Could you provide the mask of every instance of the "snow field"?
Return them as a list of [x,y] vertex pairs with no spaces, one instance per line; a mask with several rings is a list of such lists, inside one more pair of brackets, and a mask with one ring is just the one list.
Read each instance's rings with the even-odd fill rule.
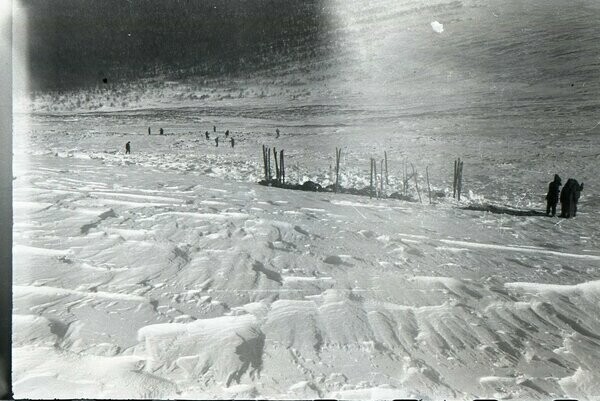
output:
[[[15,100],[13,386],[17,398],[206,398],[346,399],[413,398],[427,400],[489,398],[519,400],[566,398],[598,400],[600,332],[598,275],[600,206],[597,55],[599,9],[594,2],[536,1],[340,1],[327,2],[325,13],[331,18],[327,39],[304,51],[325,56],[300,61],[294,52],[268,70],[211,80],[177,71],[179,82],[164,76],[89,90],[38,94],[31,102]],[[423,203],[283,190],[255,185],[263,176],[260,154],[262,144],[285,150],[287,182],[316,181],[326,186],[333,181],[334,149],[342,147],[341,185],[360,189],[368,184],[370,158],[381,159],[387,150],[390,173],[386,194],[401,190],[402,169],[415,167]],[[554,173],[586,183],[576,220],[462,210],[461,206],[497,206],[519,211],[544,210],[546,188]],[[464,160],[464,197],[460,204],[450,198],[453,160]],[[428,165],[434,204],[429,206],[424,172]],[[226,128],[236,140],[235,149],[223,140]],[[407,195],[418,200],[413,178]],[[128,140],[132,154],[123,155]],[[433,31],[433,20],[444,27]]]
[[115,165],[95,159],[74,159],[33,154],[27,169],[15,180],[15,201],[45,206],[27,207],[15,218],[15,286],[14,305],[15,389],[17,396],[46,396],[83,397],[90,394],[115,397],[265,397],[288,398],[338,397],[349,398],[408,397],[468,399],[477,396],[520,399],[566,396],[593,399],[597,374],[599,292],[594,233],[582,239],[568,234],[592,218],[557,222],[552,219],[485,214],[457,209],[446,201],[430,206],[392,200],[373,200],[354,196],[280,190],[213,176],[131,164]]

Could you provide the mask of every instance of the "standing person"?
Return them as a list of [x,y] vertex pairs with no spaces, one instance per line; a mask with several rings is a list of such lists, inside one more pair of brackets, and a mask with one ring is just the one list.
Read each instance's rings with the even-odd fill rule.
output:
[[558,203],[559,199],[561,180],[559,176],[555,173],[554,180],[549,185],[548,192],[546,196],[547,204],[546,215],[550,215],[550,211],[553,218],[556,213],[556,207]]
[[[574,198],[575,188],[575,179],[569,178],[563,187],[560,193],[561,213],[560,217],[568,218],[572,217],[573,209]],[[578,183],[576,187],[579,187]]]
[[276,130],[276,138],[279,138],[280,136],[280,132],[278,128]]
[[206,130],[205,135],[206,139],[209,140],[210,138],[208,130],[207,132]]
[[229,134],[229,130],[226,130],[225,134],[225,138],[228,138]]
[[130,141],[128,141],[125,146],[125,154],[130,154]]
[[577,212],[577,205],[582,191],[584,187],[584,183],[578,184],[576,180],[575,183],[573,192],[572,213],[572,217],[575,217]]
[[217,126],[213,125],[213,132],[216,132],[216,127]]
[[218,147],[219,143],[219,137],[216,137],[215,139],[216,147]]
[[148,135],[151,135],[151,127],[148,127]]
[[163,128],[160,128],[159,133],[161,135],[165,134],[164,133],[164,132]]
[[231,140],[230,138],[231,144],[232,149],[234,146],[234,138],[232,136]]

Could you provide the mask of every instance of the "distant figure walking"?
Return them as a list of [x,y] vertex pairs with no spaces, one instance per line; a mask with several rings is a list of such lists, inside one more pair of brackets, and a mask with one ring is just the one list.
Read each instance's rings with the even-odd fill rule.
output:
[[130,141],[128,141],[125,146],[125,154],[130,154]]
[[280,136],[280,131],[277,127],[276,132],[276,138],[279,138]]
[[583,189],[583,183],[580,185],[575,179],[569,178],[565,184],[560,194],[561,210],[561,215],[559,216],[566,218],[575,217],[577,212],[577,204],[580,197],[580,194]]
[[159,133],[160,135],[164,135],[164,131],[163,128],[160,128]]
[[229,134],[229,130],[226,130],[225,134],[225,138],[228,138]]
[[234,146],[234,139],[233,136],[230,140],[231,144],[232,149]]
[[206,130],[205,135],[206,139],[209,140],[210,138],[209,132],[207,131]]
[[547,204],[546,215],[551,215],[553,218],[556,214],[556,207],[558,203],[559,199],[560,190],[561,182],[561,178],[555,173],[554,179],[549,185],[548,192],[546,196]]
[[213,132],[216,132],[216,127],[214,124],[213,128]]
[[148,127],[148,135],[151,135],[151,127]]
[[218,147],[219,143],[219,137],[216,137],[215,139],[216,147]]

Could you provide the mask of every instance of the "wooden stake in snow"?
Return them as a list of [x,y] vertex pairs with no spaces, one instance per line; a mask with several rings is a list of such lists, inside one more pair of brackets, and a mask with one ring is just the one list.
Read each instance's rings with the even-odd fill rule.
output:
[[463,166],[464,162],[459,158],[454,162],[454,169],[453,192],[453,198],[456,198],[458,193],[458,199],[460,202],[460,197],[462,189],[462,176]]
[[278,162],[278,160],[276,148],[273,148],[273,152],[275,164],[275,168],[276,180],[277,183],[280,183],[280,172]]
[[432,203],[431,198],[431,190],[430,186],[428,170],[428,166],[426,166],[426,174],[428,190],[429,204],[431,204]]
[[264,145],[262,146],[263,158],[263,165],[264,169],[265,181],[268,182],[269,174],[268,176],[267,164],[268,166],[267,159],[267,153],[269,152],[267,147]]
[[269,184],[271,180],[270,153],[270,148],[264,145],[263,146],[263,156],[265,172],[265,181]]
[[454,162],[453,181],[453,198],[456,198],[457,180],[458,176],[457,171],[458,173],[458,163],[456,159]]
[[385,175],[386,185],[390,186],[389,185],[388,172],[388,162],[387,153],[388,152],[384,151],[385,165]]
[[370,160],[370,198],[372,198],[373,194],[373,178],[374,160],[372,157]]
[[417,176],[415,169],[413,164],[411,162],[411,165],[415,182],[416,188],[418,195],[420,203],[422,203],[422,199],[420,193],[418,185]]
[[282,149],[280,152],[280,167],[281,179],[281,183],[284,184],[285,182],[285,176],[284,157],[284,152]]
[[380,187],[380,196],[383,197],[384,195],[384,170],[383,168],[384,164],[384,160],[381,160],[380,165],[381,176]]
[[375,194],[377,197],[378,200],[379,198],[379,191],[377,191],[377,160],[373,159],[373,179],[375,183]]
[[403,182],[403,192],[405,196],[407,196],[408,188],[409,177],[408,176],[407,160],[405,157],[404,161],[404,165]]
[[460,201],[461,194],[462,190],[463,167],[464,162],[460,161],[460,159],[459,158],[458,175],[458,182],[457,187],[458,197],[458,201]]
[[335,172],[336,176],[335,181],[335,192],[337,193],[339,189],[339,173],[341,154],[341,148],[338,149],[336,146],[336,165]]
[[271,165],[271,161],[270,148],[267,148],[267,155],[268,173],[268,178],[269,176],[268,182],[270,183],[272,180]]

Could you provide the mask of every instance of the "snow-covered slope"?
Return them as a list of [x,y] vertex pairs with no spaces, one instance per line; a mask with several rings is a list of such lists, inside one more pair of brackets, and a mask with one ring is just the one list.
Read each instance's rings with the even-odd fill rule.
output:
[[[465,0],[409,1],[381,0],[367,2],[355,0],[332,0],[323,2],[322,12],[328,21],[319,41],[305,43],[266,63],[270,67],[213,78],[193,71],[179,70],[159,77],[136,80],[122,85],[99,84],[98,88],[58,93],[39,93],[31,108],[38,112],[101,111],[181,107],[208,108],[238,106],[260,109],[285,102],[292,112],[301,107],[315,107],[314,115],[340,109],[352,119],[365,116],[382,121],[403,121],[434,115],[438,118],[435,125],[426,127],[450,133],[481,132],[533,131],[547,134],[566,130],[580,131],[592,128],[598,121],[600,73],[598,69],[598,43],[600,39],[596,24],[600,16],[600,10],[593,0],[566,3],[560,0],[502,1]],[[443,32],[436,32],[430,24],[436,21],[443,25]]]
[[[523,400],[568,397],[598,401],[600,374],[600,237],[598,86],[598,7],[595,2],[529,1],[330,1],[323,11],[331,18],[327,40],[319,43],[319,57],[302,58],[293,52],[267,69],[216,79],[182,74],[81,91],[39,94],[15,116],[13,382],[16,397],[67,398],[214,398],[472,399],[478,397]],[[369,158],[379,161],[387,151],[390,176],[385,193],[401,191],[403,170],[417,170],[408,192],[415,202],[284,190],[256,185],[262,177],[261,145],[285,150],[287,181],[332,183],[335,147],[342,147],[341,185],[360,189],[369,184]],[[538,216],[530,210],[544,211],[547,186],[555,173],[586,183],[575,220]],[[451,198],[453,161],[459,156],[464,162],[464,193],[461,204]],[[225,129],[237,140],[234,149],[224,139]],[[428,204],[426,168],[434,197]],[[510,210],[513,214],[495,214],[484,210]],[[133,154],[122,154],[129,140]]]
[[[285,131],[279,140],[267,133],[232,130],[239,143],[235,148],[216,146],[199,134],[185,134],[197,125],[182,122],[177,135],[151,136],[130,133],[136,118],[111,115],[91,124],[85,115],[61,121],[43,117],[32,120],[29,148],[16,146],[14,281],[14,386],[17,397],[288,398],[378,398],[469,399],[476,397],[535,399],[564,396],[592,399],[598,394],[599,293],[598,212],[593,177],[583,194],[577,219],[562,220],[536,216],[516,216],[464,210],[448,197],[434,199],[434,205],[335,194],[292,191],[258,186],[260,143],[268,143],[287,152],[291,180],[311,178],[326,182],[335,144],[345,143],[341,183],[360,187],[367,182],[368,157],[388,149],[391,177],[388,193],[397,189],[401,162],[406,155],[418,167],[421,191],[426,187],[420,155],[428,161],[434,191],[449,192],[453,149],[460,148],[465,159],[465,189],[470,193],[462,204],[509,204],[516,209],[542,208],[549,166],[543,155],[526,162],[492,139],[468,147],[473,138],[382,135],[368,148],[359,133],[296,135]],[[581,177],[586,168],[556,162]],[[594,140],[578,137],[583,156]],[[127,140],[132,142],[133,153],[125,156],[120,149]],[[524,151],[537,147],[533,136]],[[92,134],[81,126],[95,127]]]

